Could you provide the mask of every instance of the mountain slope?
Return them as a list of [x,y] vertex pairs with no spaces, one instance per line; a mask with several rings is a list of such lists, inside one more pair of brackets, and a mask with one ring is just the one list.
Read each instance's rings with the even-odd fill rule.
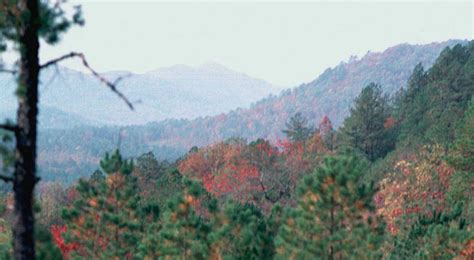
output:
[[[123,75],[118,87],[131,101],[135,103],[136,111],[130,111],[127,106],[96,79],[90,75],[63,68],[52,68],[43,73],[41,79],[41,106],[45,106],[80,116],[87,120],[106,124],[119,125],[140,124],[172,118],[183,118],[190,119],[202,116],[208,116],[230,111],[238,107],[247,107],[252,103],[270,94],[280,91],[281,87],[275,86],[262,80],[252,78],[244,74],[233,71],[217,64],[206,64],[196,67],[192,67],[181,65],[161,69],[143,74],[133,74],[125,72],[112,72],[103,74],[112,81]],[[0,93],[1,113],[15,108],[15,98],[13,94],[15,86],[14,81],[9,75],[0,75],[0,85],[5,90]]]
[[205,145],[215,141],[237,136],[249,139],[264,138],[272,140],[283,139],[282,130],[287,119],[295,113],[300,112],[309,119],[310,123],[317,124],[325,114],[332,120],[335,126],[339,126],[348,113],[353,100],[358,95],[362,88],[371,82],[381,84],[385,93],[392,94],[405,85],[407,80],[416,64],[421,63],[427,68],[432,65],[440,53],[445,47],[454,45],[460,41],[447,41],[447,42],[418,45],[401,44],[390,48],[381,53],[369,53],[360,59],[354,59],[347,63],[342,63],[332,69],[328,69],[312,82],[304,84],[291,90],[284,91],[278,96],[273,96],[259,101],[249,109],[238,109],[225,114],[188,121],[169,120],[164,122],[153,124],[154,131],[158,133],[157,143],[161,145],[171,145],[189,147],[193,145]]
[[[120,137],[120,148],[125,155],[133,156],[153,150],[160,159],[174,159],[194,145],[201,146],[231,137],[241,137],[251,140],[258,138],[266,138],[274,141],[283,138],[282,130],[287,119],[297,112],[301,112],[313,123],[318,123],[324,115],[328,115],[336,126],[340,125],[349,110],[353,100],[365,85],[371,82],[379,82],[386,93],[392,94],[405,85],[415,66],[421,62],[427,69],[431,66],[444,48],[460,42],[458,41],[441,42],[424,45],[413,45],[403,44],[392,47],[381,53],[369,53],[360,59],[355,59],[326,70],[315,80],[290,90],[285,90],[278,96],[271,96],[258,102],[247,109],[237,109],[225,114],[199,118],[193,120],[175,119],[138,126],[132,126],[119,129],[118,127],[105,127],[99,128],[85,127],[68,130],[43,131],[40,135],[40,163],[52,165],[56,164],[56,169],[61,169],[58,165],[67,162],[78,164],[83,162],[96,163],[103,153],[116,148]],[[46,166],[42,171],[48,171]]]

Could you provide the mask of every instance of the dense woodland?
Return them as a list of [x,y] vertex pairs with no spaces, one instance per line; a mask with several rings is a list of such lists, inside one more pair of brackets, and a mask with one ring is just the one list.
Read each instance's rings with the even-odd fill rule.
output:
[[[90,176],[68,186],[57,182],[39,183],[35,205],[37,224],[37,257],[45,259],[96,259],[100,258],[153,259],[161,258],[232,259],[348,259],[470,259],[474,253],[474,232],[472,227],[474,216],[474,99],[474,42],[444,49],[433,66],[426,71],[420,63],[415,67],[406,86],[392,96],[384,93],[381,86],[374,83],[367,84],[355,99],[349,114],[338,129],[334,128],[329,117],[324,117],[319,124],[313,125],[300,113],[295,113],[281,130],[286,137],[276,144],[264,139],[250,140],[233,138],[204,147],[195,147],[174,162],[158,161],[152,152],[133,158],[124,158],[118,150],[104,156],[97,171],[89,172]],[[0,247],[5,258],[11,253],[10,231],[12,198],[7,189],[2,195]]]
[[[80,7],[74,8],[71,18],[61,7],[61,1],[54,5],[47,1],[27,0],[14,1],[4,0],[0,6],[0,52],[13,48],[19,55],[18,63],[11,68],[1,68],[1,73],[10,73],[17,78],[18,120],[0,124],[1,179],[4,183],[0,193],[0,252],[2,259],[306,259],[472,259],[474,255],[474,117],[474,41],[447,46],[432,65],[420,63],[414,67],[405,86],[385,88],[381,82],[365,82],[353,88],[358,90],[346,117],[331,120],[332,114],[313,105],[304,107],[291,96],[301,90],[316,91],[307,86],[283,95],[281,106],[293,108],[281,128],[270,129],[283,138],[277,140],[264,136],[238,135],[206,145],[199,142],[176,160],[158,160],[152,151],[138,156],[122,154],[119,148],[104,154],[97,167],[92,159],[79,180],[66,182],[42,180],[37,175],[37,160],[49,160],[37,155],[38,89],[41,71],[66,59],[77,58],[92,75],[133,110],[134,106],[114,83],[103,77],[90,66],[84,54],[73,52],[41,64],[39,58],[40,44],[55,44],[72,25],[83,25]],[[319,122],[307,116],[309,111],[327,112]],[[326,102],[336,102],[335,95]],[[117,147],[122,148],[118,137]],[[147,143],[137,145],[147,148]]]

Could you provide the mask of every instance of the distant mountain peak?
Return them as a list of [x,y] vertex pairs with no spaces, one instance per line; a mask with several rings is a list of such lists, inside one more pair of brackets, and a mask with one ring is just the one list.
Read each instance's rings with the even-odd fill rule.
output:
[[201,69],[213,71],[224,72],[234,72],[235,74],[235,71],[219,63],[215,62],[208,62],[201,64],[196,67],[197,69]]

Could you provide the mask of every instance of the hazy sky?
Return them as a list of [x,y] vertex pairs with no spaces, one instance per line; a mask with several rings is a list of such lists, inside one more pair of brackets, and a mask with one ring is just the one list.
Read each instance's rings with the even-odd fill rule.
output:
[[[266,1],[257,3],[245,2],[191,2],[131,1],[73,1],[82,3],[86,23],[84,27],[71,30],[57,47],[42,49],[42,61],[57,56],[72,50],[84,52],[92,65],[100,71],[125,70],[140,73],[175,64],[197,65],[208,62],[217,62],[235,70],[285,86],[292,86],[315,79],[326,67],[334,66],[353,55],[362,56],[369,51],[380,51],[399,43],[427,43],[455,38],[460,39],[473,39],[473,2],[386,2],[382,3],[368,2],[272,2]],[[65,65],[74,67],[73,62]]]

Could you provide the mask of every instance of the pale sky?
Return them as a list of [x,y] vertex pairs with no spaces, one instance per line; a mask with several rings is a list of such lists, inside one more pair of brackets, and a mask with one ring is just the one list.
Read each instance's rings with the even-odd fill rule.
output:
[[[313,80],[328,67],[332,67],[354,55],[362,56],[369,51],[380,51],[399,43],[423,44],[451,39],[472,39],[474,34],[473,27],[473,5],[472,1],[460,2],[386,2],[382,3],[353,1],[347,2],[247,2],[216,1],[212,2],[188,2],[130,1],[74,1],[74,3],[82,3],[86,25],[81,28],[75,28],[65,35],[61,44],[51,48],[43,46],[41,60],[46,60],[71,51],[79,51],[85,53],[91,65],[100,71],[123,70],[141,73],[176,64],[197,65],[208,62],[216,62],[233,69],[275,84],[291,87]],[[66,66],[78,68],[73,62],[68,62]]]

